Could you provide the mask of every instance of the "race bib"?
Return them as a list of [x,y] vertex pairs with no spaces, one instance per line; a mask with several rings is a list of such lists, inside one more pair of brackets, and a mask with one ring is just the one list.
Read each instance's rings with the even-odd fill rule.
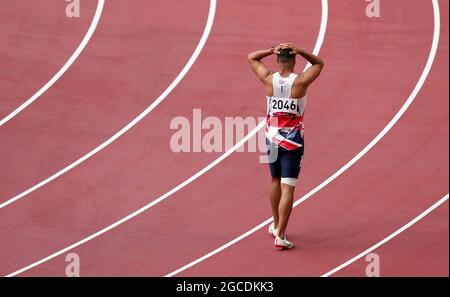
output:
[[272,97],[270,101],[270,109],[272,113],[287,113],[295,115],[300,116],[298,105],[298,99],[284,98],[276,98]]

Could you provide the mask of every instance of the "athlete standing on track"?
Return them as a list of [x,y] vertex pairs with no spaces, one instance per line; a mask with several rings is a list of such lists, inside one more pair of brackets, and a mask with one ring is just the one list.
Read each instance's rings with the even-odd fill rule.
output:
[[[272,178],[270,189],[270,198],[274,221],[269,228],[269,233],[275,237],[274,246],[279,249],[293,248],[294,244],[288,241],[285,232],[293,205],[293,195],[300,169],[304,151],[303,127],[303,118],[306,102],[306,95],[308,87],[320,74],[324,66],[324,61],[317,56],[296,47],[291,43],[283,43],[274,48],[253,52],[248,55],[248,60],[252,69],[264,85],[267,97],[267,121],[266,134],[268,147],[269,165]],[[300,75],[294,74],[295,57],[298,53],[312,64],[307,70]],[[260,61],[264,58],[276,53],[279,66],[279,72],[272,72]]]

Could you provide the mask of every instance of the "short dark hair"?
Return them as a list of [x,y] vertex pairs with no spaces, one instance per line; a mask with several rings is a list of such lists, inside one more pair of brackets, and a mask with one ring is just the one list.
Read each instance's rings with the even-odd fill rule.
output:
[[279,50],[278,58],[279,62],[285,63],[294,60],[295,56],[295,55],[290,54],[292,53],[292,49],[288,48],[284,48]]

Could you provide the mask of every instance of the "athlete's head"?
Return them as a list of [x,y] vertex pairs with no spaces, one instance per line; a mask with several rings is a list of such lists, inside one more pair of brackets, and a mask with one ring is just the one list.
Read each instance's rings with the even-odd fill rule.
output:
[[292,49],[288,48],[283,48],[279,50],[279,54],[277,56],[277,61],[280,66],[289,66],[293,67],[295,64],[295,56],[296,55],[292,54]]

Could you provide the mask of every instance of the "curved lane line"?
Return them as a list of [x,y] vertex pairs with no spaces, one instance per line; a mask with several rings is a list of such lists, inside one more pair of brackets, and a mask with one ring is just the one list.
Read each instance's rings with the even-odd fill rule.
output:
[[96,29],[101,17],[103,10],[105,0],[98,0],[98,2],[95,14],[91,24],[85,36],[75,51],[69,59],[55,75],[38,91],[31,97],[4,118],[0,120],[0,127],[13,118],[23,110],[30,105],[35,101],[44,93],[55,84],[72,65],[77,59],[85,48],[89,42]]
[[[9,277],[15,276],[23,272],[35,267],[71,250],[99,236],[124,223],[128,221],[162,201],[186,186],[201,176],[218,164],[246,142],[254,135],[258,132],[259,128],[257,127],[229,150],[207,166],[183,182],[155,200],[125,217],[89,236],[61,250],[42,259],[27,266],[6,276]],[[326,30],[328,15],[328,4],[327,0],[322,0],[322,16],[320,28],[317,41],[313,52],[317,54],[322,46]],[[214,4],[214,11],[215,9],[215,1],[210,2]],[[260,126],[265,123],[262,122],[259,126]]]
[[434,204],[415,218],[385,238],[363,252],[354,257],[346,262],[340,265],[328,272],[320,277],[327,277],[348,266],[359,259],[370,253],[381,246],[397,236],[418,222],[450,198],[448,192],[444,197],[439,200]]
[[210,5],[207,23],[206,23],[204,31],[200,40],[195,50],[185,66],[177,76],[167,88],[156,100],[134,119],[124,127],[104,142],[88,153],[74,162],[42,181],[19,194],[11,198],[0,204],[0,209],[5,207],[22,198],[52,181],[71,170],[102,150],[123,135],[145,117],[165,99],[178,85],[189,71],[199,56],[208,38],[213,25],[216,7],[216,0],[210,0]]
[[[294,204],[294,208],[312,196],[330,183],[353,165],[366,154],[385,136],[404,114],[416,97],[423,85],[431,69],[436,55],[439,42],[440,28],[440,19],[439,6],[437,0],[432,0],[434,16],[434,31],[432,44],[428,59],[424,69],[414,89],[404,104],[397,113],[385,127],[369,144],[347,163],[335,173],[312,190],[299,199]],[[166,275],[167,278],[175,275],[207,259],[233,245],[243,239],[249,236],[273,221],[273,218],[270,218],[243,234],[207,254]],[[263,127],[265,123],[261,123],[259,126]],[[233,149],[237,149],[234,146]]]

